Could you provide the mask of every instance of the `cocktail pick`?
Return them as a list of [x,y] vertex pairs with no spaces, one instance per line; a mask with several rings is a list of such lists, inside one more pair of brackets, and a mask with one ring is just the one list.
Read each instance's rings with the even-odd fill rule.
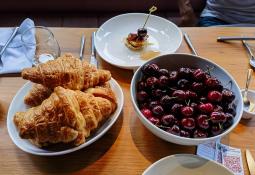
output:
[[147,31],[145,27],[146,24],[152,12],[154,12],[158,9],[157,8],[156,6],[152,6],[149,10],[149,14],[148,14],[144,24],[143,27],[138,29],[137,32],[138,36],[143,38],[144,37],[148,36],[147,35]]
[[142,28],[144,28],[151,14],[152,13],[156,11],[157,9],[157,7],[156,6],[152,6],[149,10],[149,14],[148,14],[144,24]]

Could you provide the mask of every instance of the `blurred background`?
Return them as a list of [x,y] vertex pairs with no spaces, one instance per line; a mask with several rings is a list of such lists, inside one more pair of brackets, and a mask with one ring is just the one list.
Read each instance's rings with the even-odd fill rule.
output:
[[98,27],[108,19],[119,14],[131,12],[143,12],[147,13],[149,8],[153,5],[157,6],[158,10],[154,14],[165,18],[173,22],[179,26],[194,26],[199,16],[205,5],[206,0],[157,0],[159,1],[151,0],[128,0],[124,1],[118,0],[43,0],[39,1],[33,0],[7,0],[5,1],[1,1],[0,10],[0,27],[7,27],[16,26],[22,22],[26,18],[30,18],[34,20],[36,25],[51,27],[92,27],[90,28]]

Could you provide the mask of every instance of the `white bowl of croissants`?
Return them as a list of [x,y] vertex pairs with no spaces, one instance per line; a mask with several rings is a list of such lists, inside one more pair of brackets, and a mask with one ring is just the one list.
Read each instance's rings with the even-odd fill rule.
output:
[[31,68],[27,68],[22,71],[22,79],[29,80],[17,93],[9,107],[7,119],[7,127],[9,135],[15,144],[22,150],[31,154],[49,156],[66,154],[83,148],[89,145],[98,139],[106,132],[107,132],[117,119],[122,109],[124,101],[123,93],[118,83],[111,77],[111,73],[108,70],[98,69],[86,62],[74,57],[70,54],[66,54],[56,59]]

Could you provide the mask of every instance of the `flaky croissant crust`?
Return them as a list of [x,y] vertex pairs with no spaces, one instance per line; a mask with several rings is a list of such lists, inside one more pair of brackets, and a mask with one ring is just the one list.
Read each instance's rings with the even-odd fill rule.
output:
[[28,105],[33,107],[36,106],[40,105],[42,102],[43,101],[49,97],[51,95],[52,91],[51,89],[44,86],[40,84],[33,84],[32,88],[31,89],[28,93],[24,98],[24,103]]
[[49,61],[43,64],[40,64],[36,67],[23,69],[22,73],[22,77],[35,83],[41,84],[49,88],[53,89],[54,87],[61,86],[65,88],[76,90],[81,90],[89,88],[101,83],[108,81],[111,77],[110,71],[98,69],[84,61],[83,62],[77,58],[76,58],[69,54],[65,54],[65,55],[54,60]]
[[[72,142],[76,145],[79,145],[85,142],[85,137],[89,136],[91,131],[98,127],[98,123],[110,116],[116,109],[117,103],[114,94],[111,90],[112,89],[104,87],[105,91],[101,88],[91,89],[87,92],[76,91],[63,88],[64,87],[56,87],[50,97],[43,101],[41,105],[29,109],[25,112],[17,112],[14,117],[14,122],[19,131],[21,138],[30,139],[39,146],[45,146],[49,144],[57,143],[61,142],[65,143]],[[89,91],[94,91],[95,95]]]

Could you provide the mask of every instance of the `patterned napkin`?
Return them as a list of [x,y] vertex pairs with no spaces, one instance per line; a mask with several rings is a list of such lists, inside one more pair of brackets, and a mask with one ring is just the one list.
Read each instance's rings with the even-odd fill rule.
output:
[[197,150],[197,155],[198,155],[207,159],[216,161],[217,162],[221,164],[227,168],[231,171],[236,175],[244,175],[243,165],[241,151],[240,149],[231,147],[220,143],[220,142],[219,138],[218,140],[207,143],[201,144],[198,145]]

